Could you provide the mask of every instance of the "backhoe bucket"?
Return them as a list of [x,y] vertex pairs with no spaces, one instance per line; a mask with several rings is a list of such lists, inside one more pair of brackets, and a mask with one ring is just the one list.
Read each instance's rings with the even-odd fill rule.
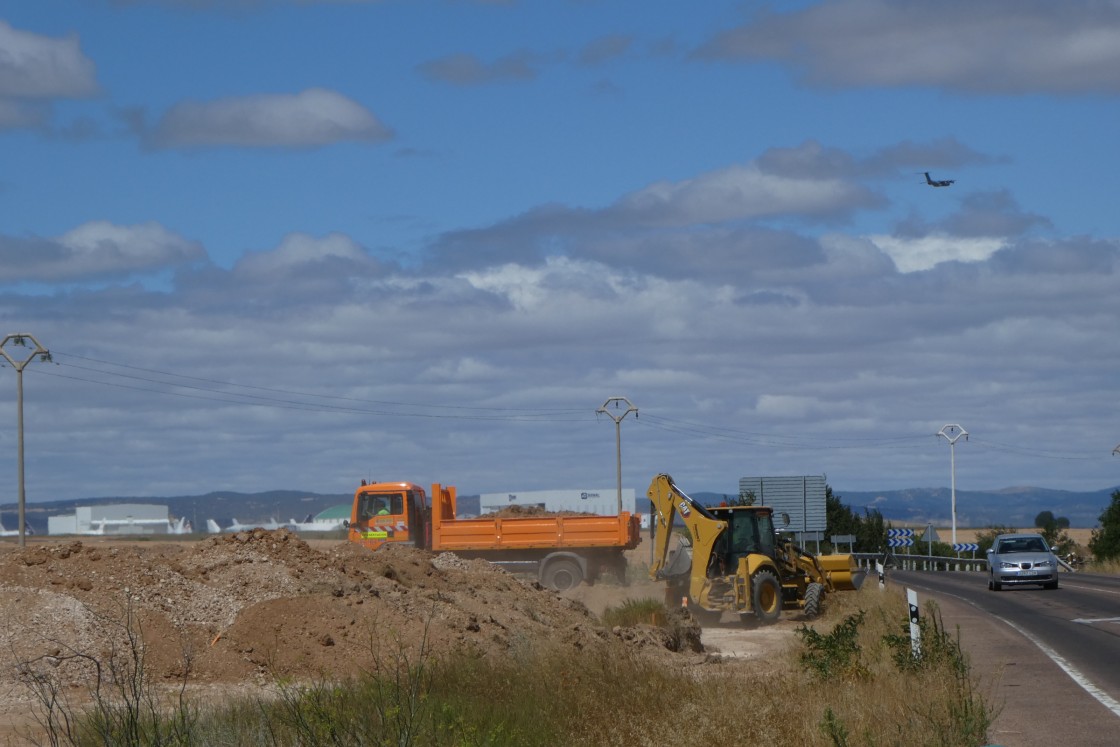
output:
[[854,556],[847,554],[834,554],[817,556],[818,562],[835,591],[853,591],[858,590],[864,580],[865,574],[858,566]]

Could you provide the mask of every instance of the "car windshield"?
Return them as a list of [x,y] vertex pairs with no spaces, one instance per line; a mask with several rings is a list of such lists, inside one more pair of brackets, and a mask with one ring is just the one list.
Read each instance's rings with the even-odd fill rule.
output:
[[1001,541],[999,547],[998,553],[1039,552],[1045,552],[1046,548],[1041,538],[1034,537],[1009,539]]

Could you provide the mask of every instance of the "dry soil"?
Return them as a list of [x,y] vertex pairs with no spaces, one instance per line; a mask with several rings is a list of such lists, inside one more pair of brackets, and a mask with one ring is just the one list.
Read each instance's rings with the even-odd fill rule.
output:
[[186,680],[190,691],[204,696],[229,692],[266,693],[278,679],[341,677],[368,670],[372,655],[415,656],[422,643],[435,652],[464,647],[482,656],[505,656],[518,647],[561,647],[574,652],[599,647],[669,658],[688,666],[700,666],[721,656],[764,659],[792,638],[793,621],[753,631],[736,626],[715,630],[701,643],[700,630],[686,615],[676,635],[651,625],[607,629],[597,615],[629,598],[660,597],[660,587],[653,584],[583,586],[565,593],[552,592],[532,581],[510,575],[486,562],[390,545],[375,553],[343,541],[307,541],[283,529],[247,531],[189,542],[129,541],[111,538],[36,539],[21,550],[14,542],[0,543],[0,726],[0,743],[34,724],[38,699],[28,685],[28,674],[46,676],[67,697],[79,703],[97,677],[94,662],[127,661],[130,634],[140,640],[152,681],[171,688]]

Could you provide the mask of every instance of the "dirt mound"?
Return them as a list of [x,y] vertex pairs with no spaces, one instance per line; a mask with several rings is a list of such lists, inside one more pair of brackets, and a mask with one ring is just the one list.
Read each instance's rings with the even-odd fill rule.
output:
[[0,717],[30,698],[16,671],[22,662],[54,673],[66,687],[89,687],[93,661],[129,651],[129,635],[143,639],[146,663],[153,676],[173,682],[187,671],[193,683],[268,683],[279,677],[338,677],[369,670],[377,659],[414,660],[423,645],[433,653],[465,648],[480,656],[499,656],[551,646],[573,651],[608,647],[668,655],[669,650],[698,651],[699,634],[679,625],[670,632],[645,627],[607,630],[581,602],[508,574],[486,562],[391,545],[375,552],[341,541],[316,550],[287,529],[246,531],[192,543],[91,541],[0,549]]
[[539,506],[512,505],[498,510],[482,514],[486,518],[508,518],[531,517],[574,516],[596,516],[597,514],[587,512],[567,511],[551,511]]

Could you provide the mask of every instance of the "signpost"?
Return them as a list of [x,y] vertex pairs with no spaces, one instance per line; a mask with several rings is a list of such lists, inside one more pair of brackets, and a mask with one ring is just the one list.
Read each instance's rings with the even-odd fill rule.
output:
[[912,546],[914,541],[913,537],[914,533],[914,529],[903,528],[901,529],[888,529],[888,547],[908,547]]
[[932,526],[932,524],[928,524],[926,531],[923,536],[922,539],[927,542],[927,555],[932,556],[932,543],[941,541],[936,531]]

